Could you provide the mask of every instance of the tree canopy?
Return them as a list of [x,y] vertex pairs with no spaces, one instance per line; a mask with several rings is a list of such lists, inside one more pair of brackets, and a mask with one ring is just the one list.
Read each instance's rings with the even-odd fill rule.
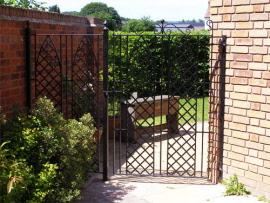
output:
[[50,6],[48,9],[48,11],[53,12],[61,13],[60,10],[60,8],[56,5],[52,5],[54,6]]
[[41,5],[45,4],[42,2],[38,2],[34,0],[0,0],[0,4],[6,5],[9,6],[25,8],[27,8],[41,10],[45,10],[46,8]]
[[128,32],[145,31],[154,31],[155,27],[155,22],[150,19],[150,17],[144,17],[139,20],[137,19],[128,20],[124,25],[122,29],[123,31]]
[[103,19],[107,21],[108,28],[111,30],[116,30],[120,29],[121,25],[121,18],[118,13],[113,7],[109,7],[105,4],[103,3],[99,3],[93,2],[88,4],[81,9],[80,14],[83,16],[87,16],[98,17]]

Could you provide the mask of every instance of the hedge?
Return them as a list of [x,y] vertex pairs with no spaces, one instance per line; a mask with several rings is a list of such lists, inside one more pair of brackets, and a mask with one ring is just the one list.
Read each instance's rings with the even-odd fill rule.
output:
[[134,92],[138,92],[138,97],[163,94],[168,94],[193,97],[208,95],[208,85],[209,80],[208,76],[209,64],[209,45],[210,39],[208,31],[193,31],[189,33],[178,32],[167,33],[163,35],[152,32],[137,33],[109,32],[109,84],[110,90],[119,91],[123,91],[123,96],[129,96]]

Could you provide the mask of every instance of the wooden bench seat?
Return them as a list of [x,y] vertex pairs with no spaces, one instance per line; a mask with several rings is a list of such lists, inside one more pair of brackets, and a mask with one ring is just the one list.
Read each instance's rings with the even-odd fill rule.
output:
[[[160,95],[160,96],[132,99],[126,101],[122,101],[120,106],[121,122],[122,129],[126,125],[129,135],[134,135],[135,139],[140,134],[150,133],[154,133],[155,130],[161,130],[168,129],[168,133],[178,133],[178,121],[179,103],[178,101],[180,97],[178,96]],[[136,122],[139,120],[145,120],[156,117],[161,116],[166,115],[166,123],[159,125],[141,129],[141,128],[136,127]]]

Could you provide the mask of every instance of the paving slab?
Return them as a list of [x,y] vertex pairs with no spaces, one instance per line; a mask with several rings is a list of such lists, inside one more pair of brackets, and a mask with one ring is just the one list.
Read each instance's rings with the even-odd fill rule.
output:
[[253,203],[260,202],[257,197],[251,195],[247,196],[224,196],[225,189],[224,185],[218,184],[212,184],[204,180],[188,180],[182,183],[178,182],[168,181],[169,177],[166,177],[165,181],[159,180],[153,182],[154,178],[146,177],[139,178],[133,177],[134,178],[126,177],[116,177],[116,178],[105,182],[99,179],[93,179],[83,192],[83,198],[75,203],[83,202],[92,203],[110,203],[114,202],[133,203],[182,203],[198,203],[202,202],[219,203]]

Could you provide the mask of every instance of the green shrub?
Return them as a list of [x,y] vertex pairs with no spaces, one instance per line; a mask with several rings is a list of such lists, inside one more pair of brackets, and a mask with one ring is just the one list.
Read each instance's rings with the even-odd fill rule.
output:
[[[42,98],[37,101],[36,108],[32,111],[31,115],[21,115],[9,121],[5,124],[2,138],[3,142],[8,142],[7,147],[4,151],[5,152],[1,157],[1,167],[5,162],[9,167],[1,168],[0,202],[67,202],[80,197],[80,192],[87,177],[87,170],[92,162],[92,155],[95,149],[93,144],[94,140],[93,134],[97,133],[93,124],[93,119],[90,114],[86,114],[78,121],[73,119],[65,120],[62,115],[58,113],[51,102],[47,98]],[[10,177],[20,177],[10,188],[10,192],[5,188],[9,181]]]
[[234,176],[229,178],[229,180],[226,179],[221,181],[221,183],[225,185],[226,187],[225,195],[227,196],[234,195],[241,196],[245,196],[251,194],[251,192],[246,189],[243,184],[239,182],[236,174],[234,174]]

